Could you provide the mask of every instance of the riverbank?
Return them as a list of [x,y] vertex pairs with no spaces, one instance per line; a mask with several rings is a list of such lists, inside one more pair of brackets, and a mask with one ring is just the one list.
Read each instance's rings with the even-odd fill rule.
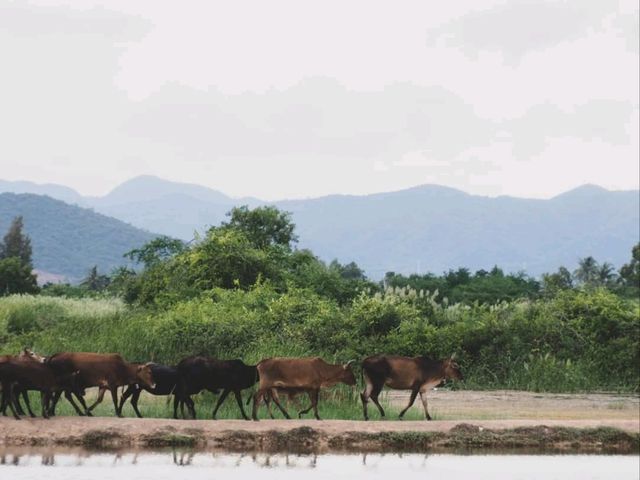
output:
[[211,450],[232,451],[321,453],[330,451],[371,452],[403,451],[414,452],[478,449],[521,450],[553,452],[638,453],[640,427],[637,420],[477,420],[464,422],[458,421],[373,421],[369,422],[338,420],[263,420],[259,422],[236,420],[200,421],[189,420],[58,417],[50,420],[0,418],[0,443],[4,446],[76,446],[99,449],[185,447]]

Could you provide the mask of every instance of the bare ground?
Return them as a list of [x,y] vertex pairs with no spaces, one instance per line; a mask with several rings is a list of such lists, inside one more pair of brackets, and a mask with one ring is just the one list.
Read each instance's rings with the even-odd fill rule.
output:
[[[504,390],[490,391],[454,391],[439,389],[429,393],[428,401],[430,413],[437,418],[447,419],[508,420],[524,419],[545,420],[634,420],[637,432],[640,419],[640,396],[631,394],[591,393],[587,394],[554,394]],[[409,401],[409,392],[395,391],[387,391],[385,401],[395,407],[404,407]],[[418,397],[413,408],[418,410],[422,408]]]
[[[329,450],[374,451],[405,450],[420,451],[444,448],[529,448],[637,453],[640,434],[639,396],[606,394],[564,395],[506,391],[439,391],[430,394],[429,409],[440,421],[380,421],[372,408],[373,420],[368,422],[357,420],[263,420],[256,422],[237,420],[180,420],[149,418],[140,419],[105,417],[58,417],[50,420],[25,418],[17,422],[10,417],[0,418],[0,446],[81,446],[93,448],[152,448],[176,446],[232,450],[286,450],[325,451]],[[392,405],[406,405],[407,396],[393,391],[385,400]]]

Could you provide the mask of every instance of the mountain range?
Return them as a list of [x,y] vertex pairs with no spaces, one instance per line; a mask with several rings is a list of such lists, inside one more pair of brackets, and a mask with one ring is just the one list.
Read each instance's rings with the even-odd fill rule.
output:
[[[115,218],[122,222],[108,224],[132,236],[130,244],[150,237],[152,232],[189,240],[209,226],[218,224],[233,206],[272,204],[291,213],[300,239],[298,247],[311,249],[325,260],[355,261],[374,279],[381,278],[387,270],[403,273],[442,271],[463,266],[474,270],[498,265],[507,271],[524,270],[532,276],[554,270],[563,265],[573,269],[579,258],[590,255],[618,266],[628,261],[632,246],[639,241],[640,204],[639,191],[610,191],[594,185],[585,185],[550,199],[528,199],[503,196],[494,198],[468,194],[459,190],[435,185],[425,185],[400,191],[360,196],[334,195],[312,199],[266,202],[251,197],[236,199],[203,186],[173,182],[150,176],[140,176],[125,182],[103,197],[84,197],[68,187],[52,184],[42,185],[25,182],[0,181],[0,191],[43,195],[72,204],[78,209]],[[6,221],[3,195],[0,195],[0,229]],[[98,262],[86,258],[81,265],[83,269]],[[101,221],[107,223],[106,217],[100,216]]]

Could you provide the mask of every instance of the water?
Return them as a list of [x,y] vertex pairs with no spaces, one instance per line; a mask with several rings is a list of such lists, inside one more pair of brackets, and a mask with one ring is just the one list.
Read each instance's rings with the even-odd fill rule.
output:
[[43,451],[37,452],[15,452],[0,454],[0,478],[15,480],[42,478],[50,480],[99,480],[103,479],[152,480],[175,478],[186,478],[193,480],[221,478],[234,479],[286,480],[343,479],[361,478],[386,480],[419,478],[432,480],[439,479],[454,480],[471,478],[475,480],[489,479],[493,480],[566,479],[586,480],[591,479],[639,479],[640,456],[550,455],[513,455],[395,454],[301,455],[269,454],[223,454],[198,452],[128,453],[99,453],[73,452],[59,453]]

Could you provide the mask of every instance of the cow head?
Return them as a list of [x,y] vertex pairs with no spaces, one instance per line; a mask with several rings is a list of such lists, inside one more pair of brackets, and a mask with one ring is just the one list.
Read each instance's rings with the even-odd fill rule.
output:
[[154,381],[151,368],[152,363],[148,363],[137,366],[136,373],[137,378],[139,381],[138,383],[152,389],[156,388],[156,384]]
[[352,386],[356,384],[356,379],[351,367],[355,360],[351,360],[342,366],[342,370],[340,378],[341,382],[346,384]]
[[46,358],[42,356],[37,354],[29,349],[30,348],[25,347],[17,356],[19,359],[24,360],[30,360],[35,361],[39,363],[44,363]]
[[458,364],[454,359],[455,355],[452,355],[450,358],[443,361],[444,367],[445,378],[448,379],[463,380],[463,376],[461,372],[460,366]]

